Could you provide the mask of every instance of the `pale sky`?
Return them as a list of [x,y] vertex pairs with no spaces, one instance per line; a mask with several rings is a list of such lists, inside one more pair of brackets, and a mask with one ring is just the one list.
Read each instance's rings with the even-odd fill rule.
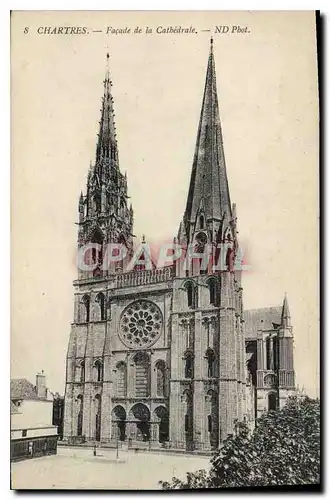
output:
[[[312,12],[220,12],[156,12],[15,12],[12,17],[12,307],[12,377],[25,377],[34,382],[36,372],[44,369],[50,390],[64,392],[66,353],[73,313],[73,281],[76,277],[77,206],[80,190],[85,188],[89,163],[94,160],[105,67],[105,54],[109,51],[121,172],[127,171],[128,185],[135,216],[134,232],[139,240],[143,233],[150,242],[171,241],[177,230],[185,208],[205,79],[210,33],[200,31],[222,25],[248,27],[250,34],[213,34],[219,104],[231,198],[236,203],[240,243],[248,256],[251,269],[243,278],[245,308],[281,305],[285,291],[289,300],[295,339],[295,364],[297,383],[313,396],[319,393],[318,168],[318,122],[316,54],[314,16]],[[87,26],[89,35],[36,35],[38,26]],[[197,34],[156,34],[154,28],[171,26],[196,27]],[[105,35],[106,26],[142,28],[143,34]],[[153,34],[145,34],[145,26],[153,28]],[[30,33],[22,34],[27,25]]]

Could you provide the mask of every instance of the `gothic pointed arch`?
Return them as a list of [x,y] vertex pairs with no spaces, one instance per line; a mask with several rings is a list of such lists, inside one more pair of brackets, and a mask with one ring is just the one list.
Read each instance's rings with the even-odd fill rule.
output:
[[92,263],[94,263],[101,264],[103,259],[103,247],[104,235],[100,227],[96,226],[94,228],[91,233],[90,242],[95,244],[99,246],[97,248],[96,246],[92,248]]
[[103,292],[99,292],[96,297],[95,300],[99,307],[98,308],[98,319],[102,321],[106,319],[106,303],[105,296]]

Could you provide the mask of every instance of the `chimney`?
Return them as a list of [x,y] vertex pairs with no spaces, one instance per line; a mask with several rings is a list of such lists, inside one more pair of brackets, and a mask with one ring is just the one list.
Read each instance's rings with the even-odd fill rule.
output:
[[44,372],[42,369],[41,375],[39,372],[36,376],[36,388],[37,396],[41,398],[45,398],[47,397],[46,378],[44,374]]

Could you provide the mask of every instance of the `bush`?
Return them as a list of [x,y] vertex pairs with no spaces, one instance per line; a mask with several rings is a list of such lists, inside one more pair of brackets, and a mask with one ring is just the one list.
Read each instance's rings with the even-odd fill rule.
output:
[[241,424],[239,435],[227,438],[220,449],[212,457],[210,471],[201,470],[194,473],[187,473],[186,480],[182,481],[174,477],[171,483],[161,481],[162,488],[167,490],[178,489],[248,487],[280,485],[306,485],[320,483],[320,405],[319,400],[313,400],[307,397],[303,398],[294,397],[289,399],[286,405],[281,410],[269,411],[257,420],[255,428],[251,436],[245,424]]

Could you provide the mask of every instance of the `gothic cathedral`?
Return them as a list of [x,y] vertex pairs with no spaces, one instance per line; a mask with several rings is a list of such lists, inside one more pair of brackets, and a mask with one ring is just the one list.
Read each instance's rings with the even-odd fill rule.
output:
[[74,314],[67,354],[64,429],[64,438],[70,443],[99,441],[110,446],[120,441],[129,446],[178,449],[199,452],[208,452],[219,447],[226,436],[235,432],[237,422],[246,421],[250,426],[262,412],[282,406],[288,396],[294,392],[293,337],[288,301],[285,296],[282,306],[243,311],[241,269],[231,264],[239,252],[235,203],[231,205],[218,104],[213,44],[211,40],[204,93],[186,207],[175,242],[186,247],[192,245],[202,248],[207,244],[215,247],[230,242],[225,267],[218,271],[209,265],[203,270],[193,264],[184,270],[176,263],[161,268],[137,266],[128,271],[120,261],[111,262],[106,268],[102,265],[108,244],[122,244],[128,259],[133,257],[133,208],[128,206],[127,177],[120,172],[110,75],[107,66],[95,162],[88,170],[86,194],[81,193],[78,206],[78,249],[91,247],[89,258],[94,265],[92,270],[78,265],[78,279],[74,281]]

